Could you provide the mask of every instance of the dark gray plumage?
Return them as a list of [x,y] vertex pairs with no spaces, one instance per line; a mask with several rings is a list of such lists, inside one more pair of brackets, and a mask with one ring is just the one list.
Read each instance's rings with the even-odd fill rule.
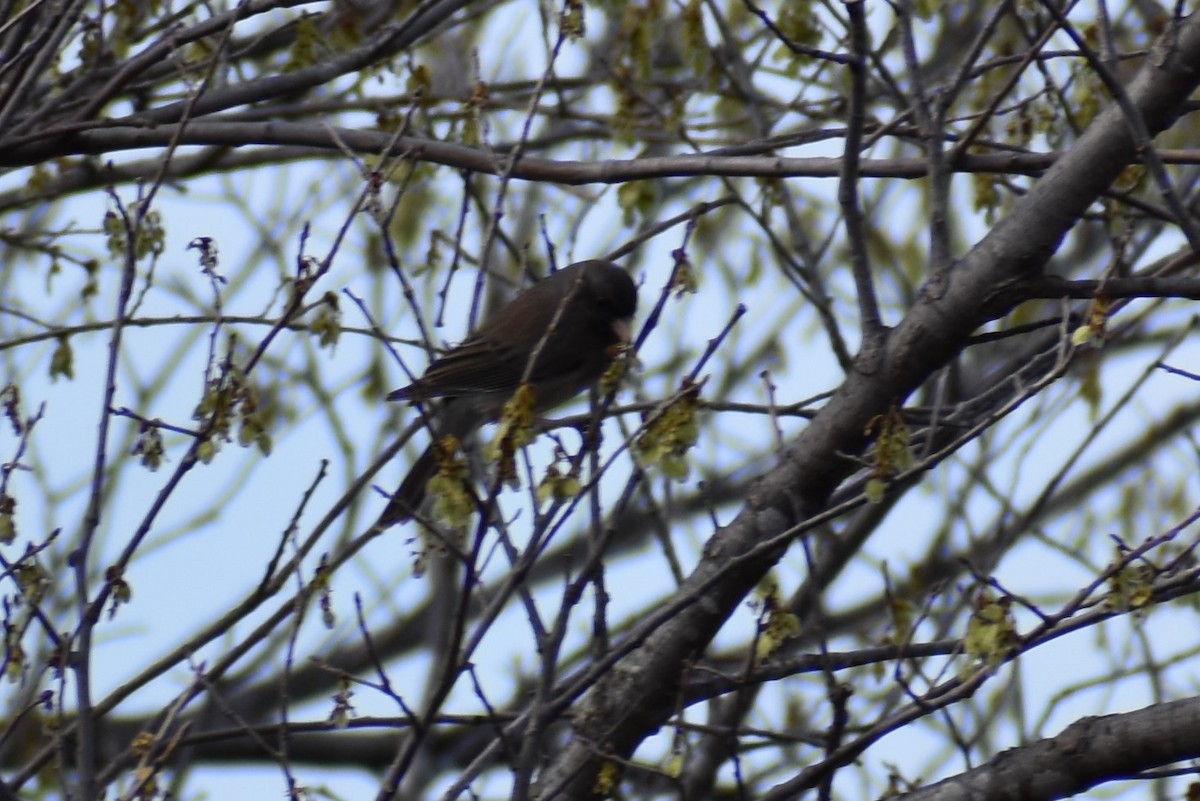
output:
[[[611,261],[589,260],[567,266],[527,289],[497,311],[472,335],[429,365],[422,378],[389,394],[387,400],[429,401],[443,398],[433,423],[435,441],[450,434],[461,441],[487,422],[495,421],[526,375],[535,392],[537,411],[545,411],[566,402],[596,382],[610,364],[618,346],[629,341],[631,319],[636,309],[637,287],[627,273]],[[439,467],[434,444],[418,458],[379,519],[384,527],[409,520],[417,513],[425,496],[426,486]],[[536,362],[529,364],[536,350]]]

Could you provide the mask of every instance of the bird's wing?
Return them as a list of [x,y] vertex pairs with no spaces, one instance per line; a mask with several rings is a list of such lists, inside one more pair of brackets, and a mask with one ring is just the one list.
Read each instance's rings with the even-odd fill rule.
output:
[[[523,348],[499,345],[489,339],[472,337],[442,357],[434,361],[419,380],[408,386],[390,393],[389,400],[420,400],[443,397],[454,397],[479,393],[513,393],[525,375],[529,353]],[[582,368],[585,360],[584,355],[575,350],[549,349],[543,348],[535,369],[529,374],[529,380],[535,383],[548,378],[570,375]]]

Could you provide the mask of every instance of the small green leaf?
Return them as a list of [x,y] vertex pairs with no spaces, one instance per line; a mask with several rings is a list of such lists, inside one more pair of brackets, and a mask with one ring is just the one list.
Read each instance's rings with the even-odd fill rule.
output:
[[586,29],[585,8],[582,0],[567,0],[561,18],[561,31],[569,40],[576,40],[586,35]]
[[964,644],[967,655],[976,663],[991,668],[1003,661],[1017,644],[1017,637],[1015,623],[1011,613],[1011,600],[1006,597],[995,599],[988,591],[981,591],[974,604],[975,610],[968,623]]
[[65,335],[61,335],[58,339],[58,345],[52,355],[49,373],[52,381],[56,381],[58,377],[62,376],[69,380],[73,380],[73,351],[70,345],[69,338]]

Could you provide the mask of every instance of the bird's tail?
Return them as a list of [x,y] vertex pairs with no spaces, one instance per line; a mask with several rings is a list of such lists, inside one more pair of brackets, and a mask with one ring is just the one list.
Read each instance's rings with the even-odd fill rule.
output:
[[425,497],[428,483],[438,470],[438,462],[435,446],[431,445],[416,460],[398,489],[392,496],[382,514],[379,523],[383,528],[409,521],[417,514]]
[[474,432],[482,423],[479,412],[468,403],[457,402],[452,399],[444,403],[434,427],[434,441],[415,461],[400,486],[392,496],[380,517],[378,525],[384,528],[411,520],[418,514],[425,499],[428,483],[438,472],[442,459],[440,454],[441,442],[449,436],[461,441]]

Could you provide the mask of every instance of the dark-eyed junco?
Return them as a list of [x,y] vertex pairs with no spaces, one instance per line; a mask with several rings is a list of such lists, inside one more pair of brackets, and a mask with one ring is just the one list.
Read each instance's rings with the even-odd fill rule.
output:
[[497,311],[470,337],[430,364],[422,378],[389,394],[386,399],[420,401],[444,399],[435,411],[432,426],[435,442],[419,457],[382,514],[380,524],[387,526],[411,519],[419,511],[429,480],[438,472],[437,442],[450,435],[461,441],[487,422],[494,421],[525,378],[533,389],[536,411],[544,411],[566,402],[600,379],[622,345],[629,342],[638,291],[628,273],[608,261],[588,260],[565,267],[527,289]]

